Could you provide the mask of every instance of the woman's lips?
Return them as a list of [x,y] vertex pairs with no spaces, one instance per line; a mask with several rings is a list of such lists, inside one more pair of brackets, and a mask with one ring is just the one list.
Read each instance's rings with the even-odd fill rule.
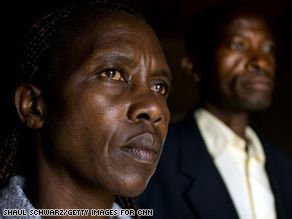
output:
[[152,164],[157,163],[157,162],[159,158],[162,145],[159,142],[158,138],[153,135],[149,133],[145,133],[138,135],[130,139],[126,146],[122,147],[122,151],[127,155],[134,159],[135,160],[143,163],[147,163]]

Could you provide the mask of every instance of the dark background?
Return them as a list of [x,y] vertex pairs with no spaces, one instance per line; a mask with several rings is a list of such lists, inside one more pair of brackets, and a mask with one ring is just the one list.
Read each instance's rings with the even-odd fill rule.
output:
[[[173,75],[173,89],[169,97],[168,102],[171,113],[171,120],[174,121],[182,118],[187,111],[198,101],[198,97],[195,85],[184,75],[180,68],[180,60],[184,52],[184,33],[187,23],[193,14],[205,7],[209,6],[222,1],[215,0],[117,0],[115,2],[123,3],[133,8],[142,13],[157,34],[160,40]],[[256,6],[267,12],[273,23],[277,41],[277,67],[276,86],[273,104],[270,109],[252,114],[251,121],[266,139],[282,148],[292,155],[291,131],[292,115],[292,51],[292,13],[291,0],[256,0],[248,2],[253,2]],[[33,0],[23,1],[17,0],[4,3],[1,7],[2,23],[1,27],[2,39],[2,67],[1,92],[2,96],[1,100],[2,118],[2,134],[6,135],[5,131],[10,122],[9,114],[12,112],[9,106],[12,98],[8,94],[7,88],[13,86],[10,77],[13,73],[14,55],[16,46],[26,30],[40,17],[63,5],[67,4],[70,0],[57,1],[55,0]]]

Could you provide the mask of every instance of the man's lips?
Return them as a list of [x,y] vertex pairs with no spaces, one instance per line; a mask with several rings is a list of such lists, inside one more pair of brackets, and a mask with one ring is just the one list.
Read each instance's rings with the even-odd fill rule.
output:
[[130,139],[126,146],[122,147],[122,149],[121,149],[123,152],[137,161],[144,163],[148,163],[150,164],[157,163],[158,159],[160,155],[160,151],[162,146],[160,143],[159,139],[155,135],[148,133],[144,133],[139,135],[138,135]]
[[273,87],[273,82],[272,78],[265,75],[257,75],[250,77],[245,80],[244,79],[243,85],[251,89],[260,90],[271,90]]

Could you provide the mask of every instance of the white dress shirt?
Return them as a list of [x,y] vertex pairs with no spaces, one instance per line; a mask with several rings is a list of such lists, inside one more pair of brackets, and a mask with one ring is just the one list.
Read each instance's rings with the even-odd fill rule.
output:
[[[276,218],[275,201],[265,168],[265,156],[261,142],[255,132],[248,126],[245,128],[245,134],[247,142],[235,133],[226,125],[220,120],[208,111],[204,109],[197,109],[194,114],[208,151],[212,157],[215,165],[217,168],[227,188],[238,214],[241,219],[272,219]],[[246,144],[248,149],[246,152]]]

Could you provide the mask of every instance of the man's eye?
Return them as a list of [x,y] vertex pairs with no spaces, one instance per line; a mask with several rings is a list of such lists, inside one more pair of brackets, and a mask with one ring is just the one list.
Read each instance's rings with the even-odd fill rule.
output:
[[266,53],[272,53],[274,50],[274,46],[270,44],[267,44],[263,46],[263,51]]
[[106,70],[100,73],[100,76],[111,80],[122,81],[124,81],[124,79],[122,75],[118,70],[114,69],[108,69],[110,70]]
[[244,48],[244,44],[241,42],[234,42],[231,44],[231,48],[234,50],[242,50]]
[[162,83],[157,83],[159,84],[155,84],[151,86],[151,90],[152,90],[163,95],[166,95],[168,91],[168,87],[167,85]]

